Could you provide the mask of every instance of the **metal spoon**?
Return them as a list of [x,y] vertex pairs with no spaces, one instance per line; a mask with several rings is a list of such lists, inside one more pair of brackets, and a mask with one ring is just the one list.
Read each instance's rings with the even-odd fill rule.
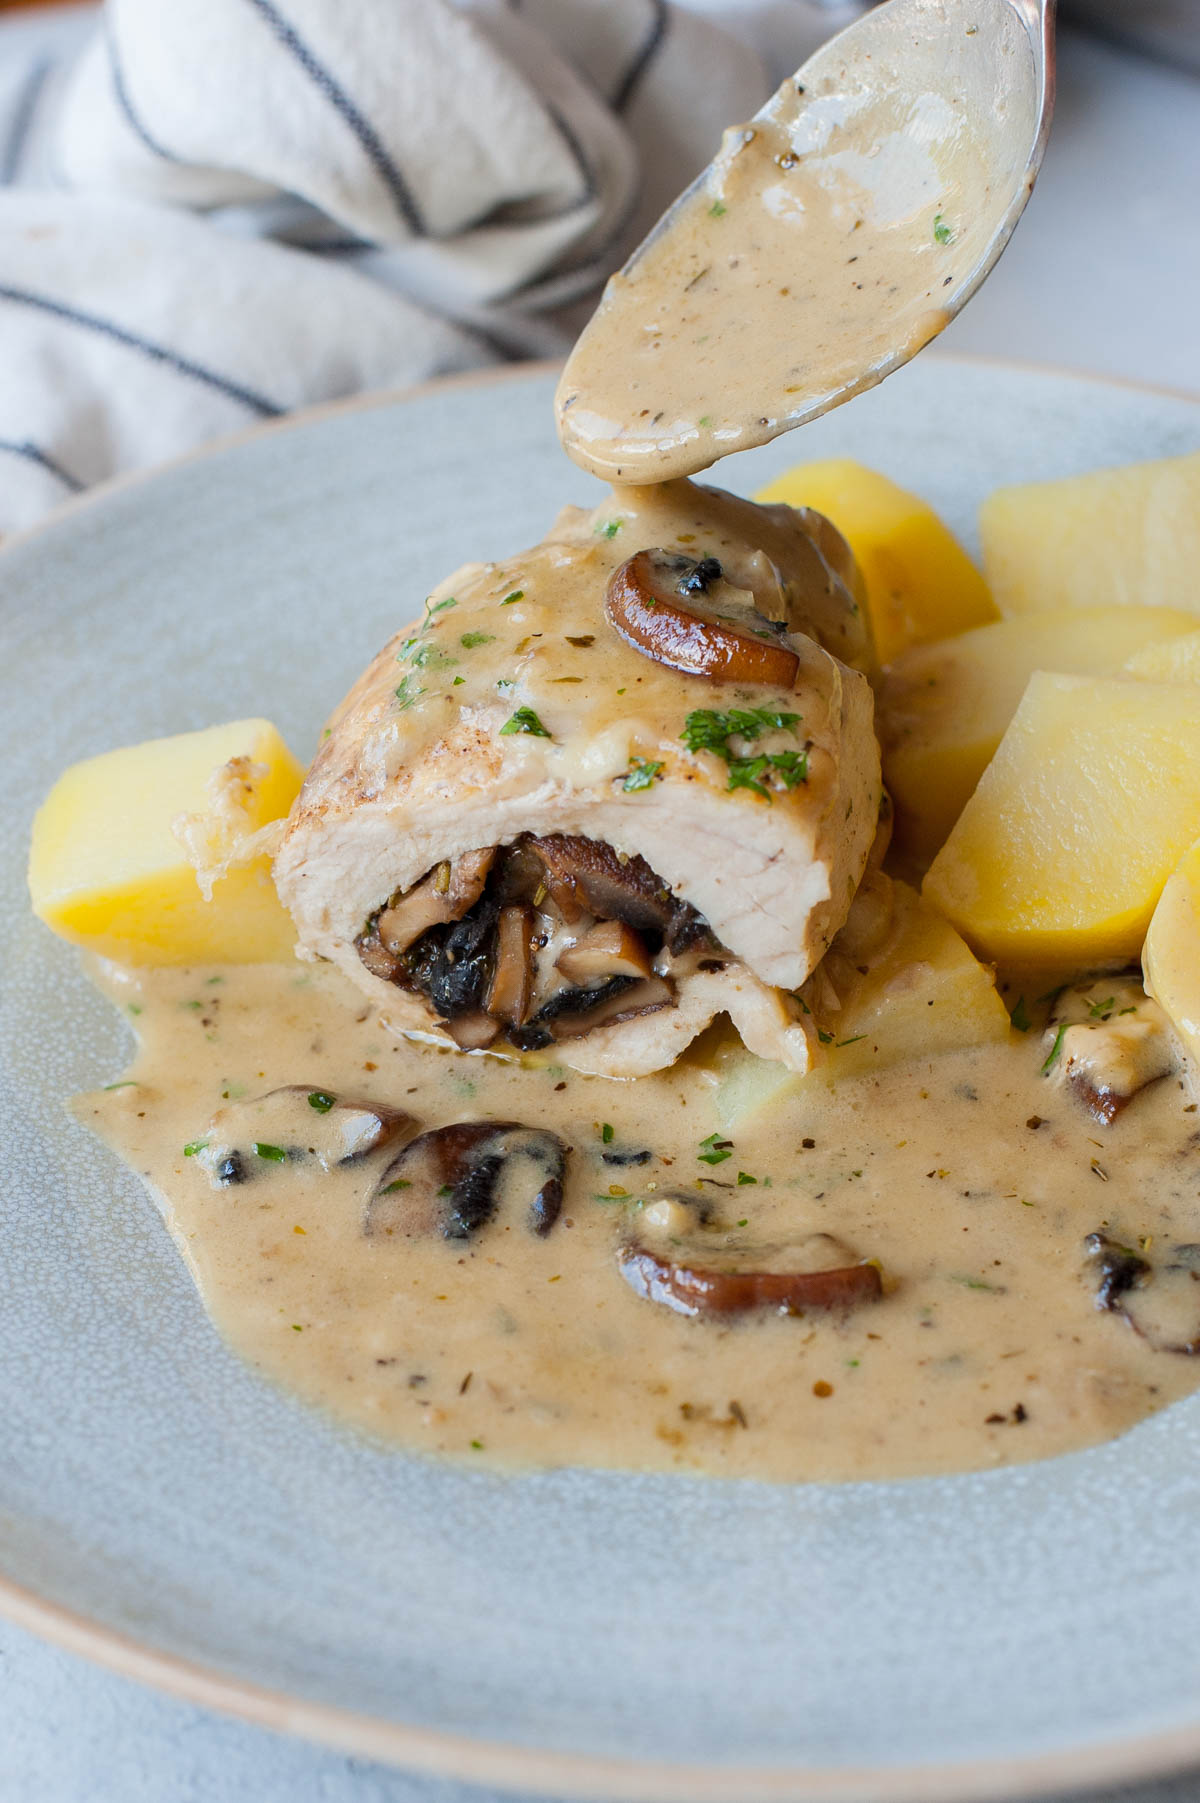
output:
[[889,0],[833,38],[784,84],[748,125],[728,130],[718,156],[679,198],[615,277],[569,358],[556,398],[560,438],[575,461],[609,481],[650,482],[694,472],[730,451],[766,441],[831,409],[900,367],[953,318],[992,269],[1026,204],[1043,157],[1053,108],[1053,0]]

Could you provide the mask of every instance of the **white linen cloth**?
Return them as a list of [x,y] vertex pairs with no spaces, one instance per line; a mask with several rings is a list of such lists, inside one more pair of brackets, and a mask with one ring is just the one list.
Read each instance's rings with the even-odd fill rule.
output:
[[35,29],[34,14],[15,33],[0,28],[0,532],[24,526],[77,489],[299,406],[480,365],[503,356],[561,353],[591,306],[600,282],[716,147],[722,127],[755,111],[771,85],[755,52],[706,18],[653,0],[124,0]]

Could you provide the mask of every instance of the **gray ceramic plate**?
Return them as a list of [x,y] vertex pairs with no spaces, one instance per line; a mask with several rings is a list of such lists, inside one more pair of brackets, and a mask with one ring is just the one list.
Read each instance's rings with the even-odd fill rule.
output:
[[[24,1622],[124,1669],[207,1702],[383,1757],[498,1783],[592,1794],[698,1799],[980,1796],[1151,1771],[1200,1753],[1200,1394],[1108,1447],[1040,1466],[931,1482],[794,1488],[570,1471],[507,1480],[394,1455],[352,1436],[266,1385],[228,1353],[209,1327],[178,1257],[140,1187],[65,1116],[64,1097],[114,1075],[128,1051],[124,1030],[26,909],[22,872],[31,811],[63,764],[115,744],[262,711],[276,718],[298,750],[311,749],[324,712],[432,582],[465,557],[505,555],[538,537],[563,499],[588,499],[592,485],[563,460],[552,435],[550,373],[443,386],[275,429],[77,505],[0,556],[0,686],[7,786],[3,822],[0,1229],[0,1604]],[[854,454],[921,490],[969,540],[976,503],[995,484],[1200,447],[1200,409],[1184,400],[1034,371],[927,358],[795,438],[728,462],[721,479],[749,491],[799,456]]]

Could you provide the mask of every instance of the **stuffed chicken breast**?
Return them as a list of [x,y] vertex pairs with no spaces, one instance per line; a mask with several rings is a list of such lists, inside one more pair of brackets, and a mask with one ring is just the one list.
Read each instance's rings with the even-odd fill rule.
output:
[[750,1050],[803,1072],[815,1054],[806,1014],[794,996],[844,921],[876,833],[882,790],[868,669],[872,652],[845,545],[820,517],[680,482],[623,491],[593,512],[567,508],[543,543],[503,563],[464,566],[427,599],[422,616],[382,650],[336,712],[289,819],[274,876],[308,954],[333,960],[376,1000],[389,1027],[473,1050],[554,1047],[557,1060],[585,1071],[628,1077],[665,1066],[719,1013],[730,1015]]

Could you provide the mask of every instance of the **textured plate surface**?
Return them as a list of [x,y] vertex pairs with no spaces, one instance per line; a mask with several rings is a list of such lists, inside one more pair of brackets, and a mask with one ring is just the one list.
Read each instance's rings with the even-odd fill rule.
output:
[[[0,1018],[0,1419],[0,1569],[21,1619],[194,1695],[370,1751],[507,1783],[661,1796],[954,1795],[1117,1774],[1200,1750],[1200,1395],[1104,1448],[1035,1467],[904,1484],[793,1488],[571,1471],[508,1479],[388,1454],[271,1389],[225,1350],[208,1325],[181,1263],[140,1186],[66,1116],[64,1097],[115,1076],[128,1050],[126,1032],[26,908],[22,870],[31,813],[62,764],[113,745],[255,713],[274,716],[301,755],[312,750],[324,712],[435,581],[465,557],[500,557],[539,537],[562,500],[590,500],[597,487],[565,463],[552,437],[550,374],[444,386],[269,432],[78,506],[0,555],[0,686],[6,767]],[[929,357],[796,437],[727,462],[719,479],[748,492],[797,458],[849,453],[917,487],[970,542],[976,503],[993,485],[1200,447],[1200,408],[1184,400],[1028,370]]]

